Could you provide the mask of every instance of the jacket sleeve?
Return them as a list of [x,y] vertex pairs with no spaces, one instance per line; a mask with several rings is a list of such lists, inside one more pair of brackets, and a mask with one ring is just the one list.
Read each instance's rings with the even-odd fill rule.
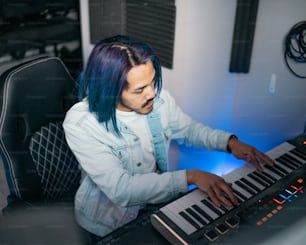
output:
[[213,149],[217,150],[226,151],[227,144],[228,140],[232,133],[226,132],[218,129],[214,129],[208,126],[194,120],[182,111],[180,107],[176,103],[172,96],[168,92],[164,90],[162,93],[162,97],[165,101],[166,106],[161,109],[161,113],[169,116],[166,117],[161,116],[163,123],[168,124],[172,131],[172,138],[177,140],[179,144],[180,143],[184,143],[188,145],[191,145],[208,149]]

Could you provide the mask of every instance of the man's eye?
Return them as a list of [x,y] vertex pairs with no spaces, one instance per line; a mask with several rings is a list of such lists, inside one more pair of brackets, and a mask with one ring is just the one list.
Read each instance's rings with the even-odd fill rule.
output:
[[133,93],[140,94],[144,91],[142,90],[143,89],[134,91],[135,92]]

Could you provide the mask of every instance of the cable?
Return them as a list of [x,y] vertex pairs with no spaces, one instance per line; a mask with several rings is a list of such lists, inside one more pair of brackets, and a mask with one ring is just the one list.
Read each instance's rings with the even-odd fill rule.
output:
[[285,41],[285,49],[284,56],[286,64],[290,71],[296,76],[300,78],[306,78],[306,76],[300,75],[295,72],[291,67],[288,62],[289,58],[293,60],[298,63],[306,63],[306,21],[303,21],[296,23],[291,29],[287,35]]

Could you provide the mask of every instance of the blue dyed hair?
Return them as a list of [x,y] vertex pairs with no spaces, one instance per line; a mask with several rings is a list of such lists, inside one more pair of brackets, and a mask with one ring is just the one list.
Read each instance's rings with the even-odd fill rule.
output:
[[105,123],[107,130],[110,130],[110,125],[119,136],[121,135],[118,128],[116,118],[116,109],[121,97],[122,91],[127,85],[127,75],[131,68],[145,63],[150,60],[152,61],[155,71],[154,83],[157,95],[161,92],[162,82],[161,66],[158,58],[152,49],[148,44],[130,38],[130,37],[120,35],[104,39],[98,42],[93,49],[89,57],[85,70],[80,76],[79,99],[81,100],[86,97],[88,98],[89,108],[90,111],[96,114],[99,122]]

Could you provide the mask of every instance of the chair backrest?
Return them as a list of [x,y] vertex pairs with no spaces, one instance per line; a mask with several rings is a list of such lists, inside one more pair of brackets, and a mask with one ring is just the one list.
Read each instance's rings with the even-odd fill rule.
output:
[[8,202],[13,199],[19,199],[28,201],[37,200],[55,199],[73,195],[79,183],[80,175],[77,162],[66,144],[61,124],[67,110],[76,102],[75,89],[75,82],[61,60],[55,57],[43,57],[11,68],[0,76],[0,106],[1,110],[0,123],[0,151],[5,171],[10,193]]

